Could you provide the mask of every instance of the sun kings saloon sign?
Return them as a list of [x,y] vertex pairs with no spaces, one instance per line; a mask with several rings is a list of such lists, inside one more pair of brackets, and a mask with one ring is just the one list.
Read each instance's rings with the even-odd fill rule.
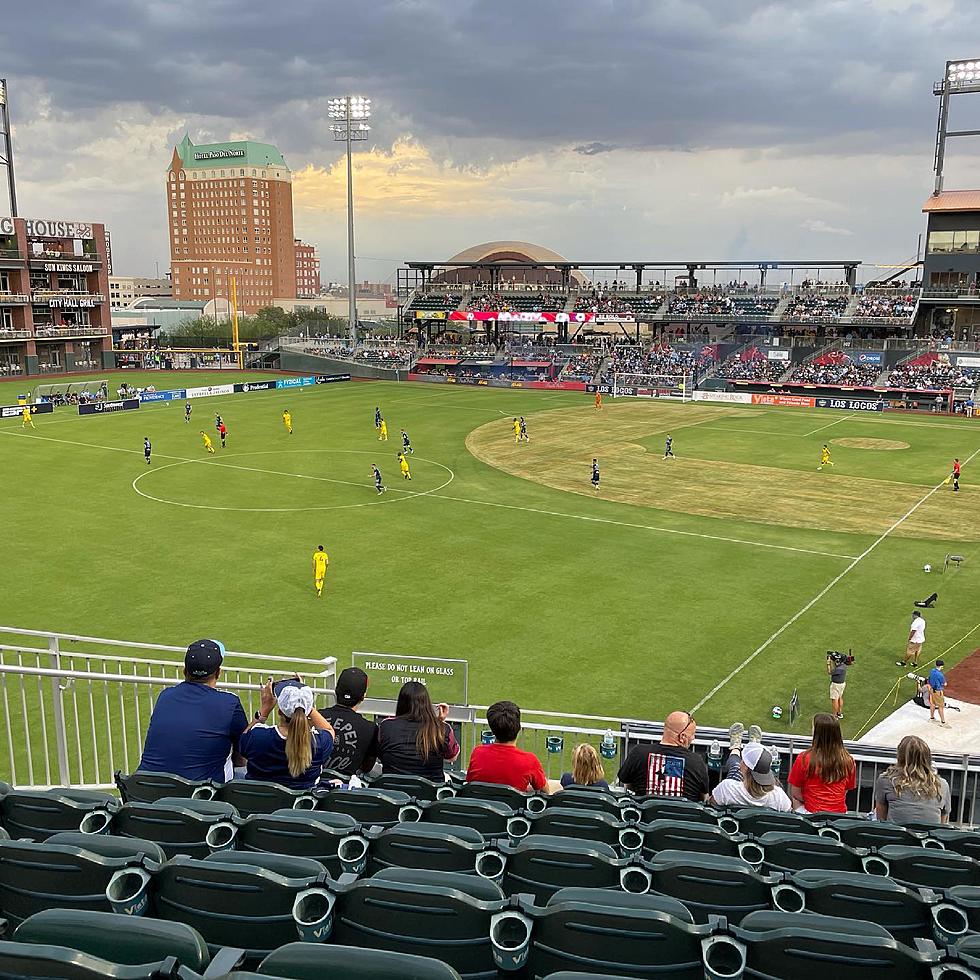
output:
[[[34,219],[26,218],[24,222],[27,238],[44,239],[92,239],[92,225],[88,223],[51,219]],[[0,235],[13,235],[15,231],[14,219],[8,217],[0,218]]]

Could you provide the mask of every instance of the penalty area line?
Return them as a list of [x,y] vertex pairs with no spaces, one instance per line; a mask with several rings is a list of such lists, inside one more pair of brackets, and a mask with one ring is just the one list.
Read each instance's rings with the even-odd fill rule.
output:
[[484,507],[492,507],[548,516],[623,527],[738,544],[753,547],[826,557],[854,561],[854,556],[831,553],[808,549],[748,540],[664,527],[629,522],[594,516],[551,511],[544,509],[437,493],[432,493],[429,497],[473,504]]
[[[912,515],[941,488],[946,484],[944,480],[933,487],[877,538],[858,556],[852,559],[849,564],[785,623],[771,635],[690,709],[691,715],[706,704],[730,682],[768,648],[773,642],[819,602],[825,596],[846,576]],[[980,452],[980,447],[963,462],[964,466],[970,463]]]

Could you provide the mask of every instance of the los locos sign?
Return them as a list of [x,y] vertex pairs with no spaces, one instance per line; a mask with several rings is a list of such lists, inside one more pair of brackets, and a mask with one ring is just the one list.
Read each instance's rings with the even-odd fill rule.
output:
[[[92,238],[92,225],[88,223],[69,221],[57,219],[32,219],[28,218],[24,220],[26,234],[28,238],[58,238],[87,239]],[[0,235],[15,235],[15,222],[13,218],[7,217],[0,217]]]

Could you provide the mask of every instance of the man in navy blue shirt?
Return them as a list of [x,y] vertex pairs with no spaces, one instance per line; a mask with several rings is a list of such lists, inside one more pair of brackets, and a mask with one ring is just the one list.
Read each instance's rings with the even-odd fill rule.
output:
[[163,691],[158,697],[152,713],[144,744],[144,751],[138,770],[171,773],[194,781],[213,780],[221,782],[230,777],[230,765],[226,768],[230,756],[238,750],[239,738],[250,725],[238,695],[217,690],[225,647],[217,640],[203,639],[190,644],[184,660],[184,681]]
[[930,718],[931,722],[936,721],[935,714],[938,710],[940,726],[946,728],[950,727],[945,720],[945,707],[944,690],[947,683],[942,668],[945,662],[941,659],[937,659],[933,668],[928,676]]

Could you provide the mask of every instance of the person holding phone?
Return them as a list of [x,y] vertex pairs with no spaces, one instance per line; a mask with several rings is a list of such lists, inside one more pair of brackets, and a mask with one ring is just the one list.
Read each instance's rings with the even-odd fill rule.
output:
[[[333,750],[334,730],[315,708],[313,692],[300,677],[273,683],[271,677],[262,689],[260,707],[253,724],[242,736],[239,743],[239,752],[246,760],[246,779],[274,782],[291,789],[310,789],[319,780],[321,769]],[[278,713],[277,723],[273,725],[266,723],[274,708]]]
[[420,776],[436,781],[445,780],[444,763],[454,761],[459,756],[460,748],[452,728],[446,721],[450,708],[445,704],[433,705],[425,685],[417,681],[409,681],[402,686],[397,699],[395,716],[381,721],[378,727],[378,757],[384,772]]

